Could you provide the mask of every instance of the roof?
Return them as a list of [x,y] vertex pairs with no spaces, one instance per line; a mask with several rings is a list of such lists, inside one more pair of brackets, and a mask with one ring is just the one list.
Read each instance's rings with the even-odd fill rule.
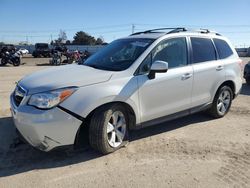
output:
[[160,37],[165,35],[165,33],[163,32],[156,32],[152,33],[143,33],[136,35],[131,35],[125,38],[143,38],[152,39],[156,39]]
[[[162,36],[170,34],[184,33],[191,34],[200,34],[209,35],[213,35],[222,36],[218,33],[213,31],[211,31],[207,29],[203,29],[195,30],[184,28],[178,27],[180,28],[160,28],[149,30],[144,31],[135,33],[125,38],[143,38],[156,39],[161,37]],[[168,30],[168,32],[163,32],[163,30]]]

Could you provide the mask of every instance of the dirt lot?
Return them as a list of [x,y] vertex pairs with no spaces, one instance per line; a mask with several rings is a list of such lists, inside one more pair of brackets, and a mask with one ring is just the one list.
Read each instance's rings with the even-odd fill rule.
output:
[[[25,75],[47,67],[48,59],[43,59],[23,58],[23,65],[19,67],[0,67],[0,187],[6,188],[11,187],[111,187],[233,187],[250,187],[250,87],[243,83],[243,88],[241,93],[238,98],[234,100],[231,110],[224,118],[215,120],[201,113],[134,132],[132,132],[130,144],[124,148],[110,155],[102,156],[90,149],[76,151],[74,152],[59,151],[48,153],[44,153],[34,149],[26,144],[15,144],[15,129],[10,116],[9,107],[9,99],[10,92],[15,88],[15,82]],[[244,59],[245,62],[250,59]]]

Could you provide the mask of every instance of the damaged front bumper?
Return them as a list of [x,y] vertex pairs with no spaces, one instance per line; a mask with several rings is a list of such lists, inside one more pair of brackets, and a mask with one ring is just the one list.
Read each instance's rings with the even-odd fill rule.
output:
[[11,111],[15,126],[26,141],[33,146],[43,151],[49,151],[57,147],[69,145],[73,145],[75,141],[76,134],[80,126],[83,122],[77,118],[61,109],[57,107],[47,110],[41,110],[31,106],[25,105],[16,106],[13,100],[13,98],[11,95]]

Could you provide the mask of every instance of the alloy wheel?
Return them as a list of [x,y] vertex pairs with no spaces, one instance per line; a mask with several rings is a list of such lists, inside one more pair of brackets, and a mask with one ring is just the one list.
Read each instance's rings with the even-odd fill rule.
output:
[[231,95],[229,91],[227,90],[223,90],[225,91],[222,91],[218,99],[217,104],[217,109],[219,114],[224,115],[228,110],[230,105],[231,99]]
[[123,113],[119,111],[115,111],[111,116],[108,122],[107,127],[107,132],[108,142],[111,147],[115,148],[121,145],[125,136],[126,132],[126,121],[125,117]]

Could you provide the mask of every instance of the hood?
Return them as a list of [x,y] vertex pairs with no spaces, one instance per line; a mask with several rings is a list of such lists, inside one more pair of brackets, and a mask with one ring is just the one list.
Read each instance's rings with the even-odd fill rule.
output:
[[112,74],[112,72],[95,69],[94,68],[82,65],[78,65],[74,64],[75,65],[67,65],[56,67],[51,68],[39,71],[25,77],[21,80],[20,80],[18,84],[27,90],[28,94],[32,94],[56,89],[74,86],[80,87],[99,83],[107,81],[111,78]]

